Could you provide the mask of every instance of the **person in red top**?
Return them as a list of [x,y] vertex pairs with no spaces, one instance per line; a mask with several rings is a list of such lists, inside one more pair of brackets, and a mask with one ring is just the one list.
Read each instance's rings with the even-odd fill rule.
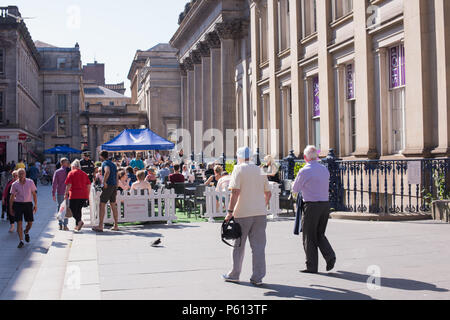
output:
[[174,173],[169,175],[169,180],[171,184],[179,183],[183,183],[185,182],[185,178],[180,172],[180,166],[181,165],[177,164],[175,165],[174,166]]
[[81,170],[81,165],[79,160],[75,160],[71,165],[72,169],[68,175],[65,182],[66,186],[65,199],[69,198],[69,206],[72,212],[73,218],[75,219],[76,223],[75,231],[80,231],[85,223],[82,220],[82,209],[84,204],[89,198],[89,194],[91,182],[88,176],[85,172]]

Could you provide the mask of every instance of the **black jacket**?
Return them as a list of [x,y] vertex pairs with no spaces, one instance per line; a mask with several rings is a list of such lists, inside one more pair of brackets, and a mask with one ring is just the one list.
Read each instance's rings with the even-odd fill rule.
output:
[[95,170],[95,166],[92,160],[84,160],[84,159],[80,161],[81,169],[83,171],[87,174],[92,183],[94,171]]

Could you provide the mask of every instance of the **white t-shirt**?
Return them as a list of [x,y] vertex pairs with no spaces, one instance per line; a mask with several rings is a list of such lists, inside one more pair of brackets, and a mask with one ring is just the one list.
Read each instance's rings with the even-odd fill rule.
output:
[[235,207],[234,216],[237,218],[242,218],[266,215],[265,192],[270,191],[267,177],[258,166],[253,164],[246,163],[235,166],[234,168],[229,186],[230,189],[240,189],[240,195]]

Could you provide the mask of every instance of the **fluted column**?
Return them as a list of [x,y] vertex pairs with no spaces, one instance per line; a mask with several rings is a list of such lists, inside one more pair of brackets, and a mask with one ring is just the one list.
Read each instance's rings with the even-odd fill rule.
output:
[[203,101],[202,72],[202,61],[200,53],[198,50],[193,50],[191,54],[192,60],[194,64],[194,120],[197,123],[194,123],[194,130],[192,138],[194,139],[194,150],[195,154],[201,153],[202,146],[203,128],[202,124],[203,118],[203,111],[202,113],[203,104],[202,99]]
[[252,133],[250,145],[255,152],[259,145],[259,139],[261,138],[259,135],[259,124],[261,120],[261,114],[259,108],[261,104],[261,98],[258,86],[259,76],[260,54],[259,22],[259,15],[258,11],[259,1],[252,1],[250,8],[250,27],[251,49],[251,104],[252,108],[251,112],[252,122]]
[[210,110],[212,119],[211,120],[211,124],[213,128],[223,131],[223,115],[221,105],[222,98],[221,83],[222,74],[221,65],[221,43],[219,38],[216,32],[212,32],[206,35],[206,41],[210,49],[210,92]]
[[188,105],[187,98],[187,73],[186,66],[183,64],[180,65],[181,75],[181,117],[182,121],[181,125],[183,129],[187,129],[188,128],[187,115],[187,103]]
[[211,100],[211,67],[210,48],[206,42],[202,42],[198,47],[198,49],[201,55],[202,77],[202,111],[203,129],[206,130],[211,129],[212,125]]
[[194,91],[194,66],[192,62],[191,58],[186,58],[184,62],[186,66],[187,72],[187,101],[186,116],[185,114],[187,126],[186,128],[190,132],[191,138],[191,151],[193,147],[194,123],[194,113],[195,103],[194,96],[195,98]]

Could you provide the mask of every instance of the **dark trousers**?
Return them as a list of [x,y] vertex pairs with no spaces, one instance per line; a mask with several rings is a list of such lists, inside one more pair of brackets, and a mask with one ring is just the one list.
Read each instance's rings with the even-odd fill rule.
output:
[[83,206],[86,201],[85,199],[70,199],[69,204],[69,206],[72,212],[73,217],[76,221],[76,226],[82,219],[82,210]]
[[306,256],[306,266],[309,271],[318,272],[318,247],[327,263],[328,262],[336,258],[335,253],[325,235],[327,225],[330,213],[330,207],[328,202],[305,202],[304,207],[304,213],[302,221],[303,237],[303,243]]

